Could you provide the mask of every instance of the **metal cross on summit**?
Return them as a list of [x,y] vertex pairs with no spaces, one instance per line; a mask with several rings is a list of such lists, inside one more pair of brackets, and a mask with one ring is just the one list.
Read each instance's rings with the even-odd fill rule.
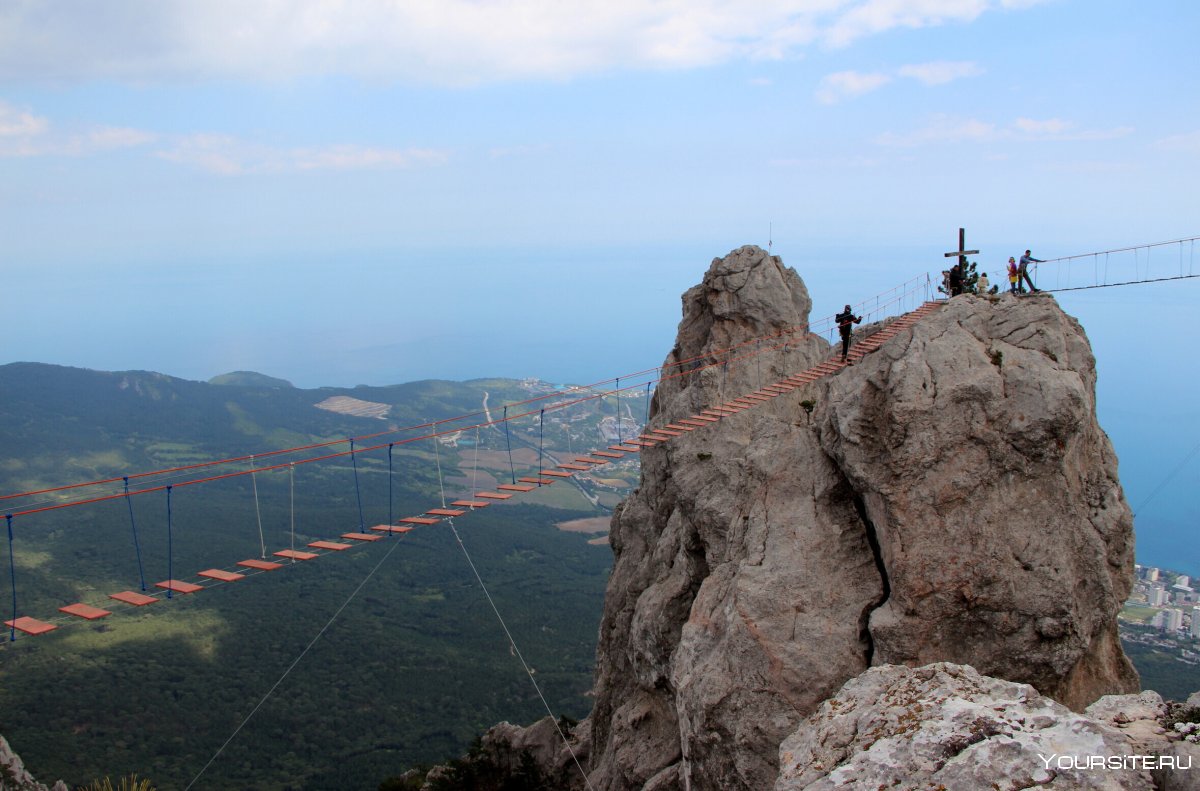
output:
[[979,250],[969,250],[965,249],[965,229],[960,227],[958,237],[958,250],[944,254],[945,257],[949,257],[958,256],[960,266],[964,272],[967,266],[966,255],[979,255]]

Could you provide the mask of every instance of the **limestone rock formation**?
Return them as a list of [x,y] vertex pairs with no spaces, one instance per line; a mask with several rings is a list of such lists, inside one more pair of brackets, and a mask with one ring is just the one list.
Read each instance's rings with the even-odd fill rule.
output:
[[[845,683],[873,665],[954,661],[1004,679],[1032,684],[1043,693],[1078,710],[1104,694],[1135,691],[1138,681],[1117,640],[1115,617],[1132,581],[1132,521],[1116,476],[1116,459],[1094,416],[1094,361],[1081,328],[1048,297],[986,299],[959,297],[845,371],[642,453],[642,486],[614,513],[611,534],[615,563],[607,592],[597,657],[596,705],[591,718],[591,783],[598,788],[770,788],[778,775],[777,746],[798,724]],[[661,382],[653,400],[651,425],[656,428],[809,367],[830,352],[820,338],[785,333],[807,322],[810,300],[797,274],[758,248],[746,246],[713,263],[702,283],[685,293],[679,337],[666,363],[690,360],[691,373]],[[716,350],[740,345],[752,355],[732,365],[704,367]],[[799,401],[817,402],[810,424]],[[770,334],[789,342],[753,340]]]
[[58,781],[50,787],[36,781],[25,767],[20,757],[14,752],[5,738],[0,735],[0,791],[67,791],[67,787],[62,781]]
[[[1074,713],[1028,686],[983,676],[968,666],[939,663],[913,669],[895,664],[873,668],[849,682],[784,741],[780,751],[781,771],[774,791],[820,791],[837,788],[943,788],[958,791],[1004,791],[1032,787],[1078,791],[1090,789],[1149,791],[1155,787],[1146,764],[1129,760],[1142,754],[1126,735],[1095,720]],[[1121,762],[1114,767],[1095,765],[1112,757]]]

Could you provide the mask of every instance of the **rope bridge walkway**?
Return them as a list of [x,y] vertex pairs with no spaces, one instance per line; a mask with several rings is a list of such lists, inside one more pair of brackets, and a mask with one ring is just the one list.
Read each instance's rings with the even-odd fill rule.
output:
[[[67,624],[98,620],[113,614],[114,602],[138,609],[178,595],[185,595],[348,550],[425,527],[447,523],[493,505],[562,482],[714,424],[840,371],[847,363],[833,357],[813,367],[656,428],[634,436],[623,437],[619,401],[643,390],[647,409],[652,386],[665,380],[692,375],[717,366],[744,365],[814,334],[812,326],[789,329],[665,366],[574,389],[564,400],[510,414],[509,407],[527,406],[555,397],[555,393],[506,406],[502,417],[451,428],[450,424],[480,417],[480,412],[376,434],[143,473],[36,490],[0,497],[0,501],[44,498],[5,514],[12,586],[12,618],[3,621],[10,630],[10,643],[20,633],[39,636]],[[87,506],[123,499],[128,508],[141,581],[140,589],[114,592],[104,602],[76,602],[58,608],[60,615],[45,619],[19,614],[14,556],[14,521],[45,512]],[[178,488],[251,475],[262,554],[223,567],[206,568],[189,580],[175,576],[172,558],[173,494]],[[366,528],[355,462],[354,471],[359,520],[358,529],[295,546],[294,478],[295,466],[355,455],[386,448],[388,453],[389,521]],[[512,420],[535,417],[539,425],[539,461],[530,475],[517,475],[508,441],[510,480],[483,491],[471,488],[469,496],[446,500],[438,440],[452,433],[487,428],[507,431]],[[548,462],[540,440],[546,413],[605,398],[617,400],[618,442],[561,461]],[[394,518],[391,501],[392,455],[395,447],[421,441],[433,442],[442,501],[418,514]],[[147,586],[131,498],[157,492],[166,494],[168,578]],[[271,471],[287,471],[293,501],[291,546],[268,553],[263,539],[256,476]],[[942,304],[927,301],[857,341],[850,350],[850,361],[859,360]],[[928,293],[928,278],[917,278],[877,299],[869,311],[865,302],[857,307],[870,315],[905,307]],[[434,429],[420,436],[374,445],[362,443],[384,435],[414,429]],[[246,462],[250,468],[180,479],[197,471]],[[318,453],[301,459],[257,466],[255,461],[314,451]],[[349,443],[348,451],[323,452],[337,443]],[[621,380],[638,379],[637,384],[620,386]],[[140,481],[148,482],[140,488],[129,488]]]

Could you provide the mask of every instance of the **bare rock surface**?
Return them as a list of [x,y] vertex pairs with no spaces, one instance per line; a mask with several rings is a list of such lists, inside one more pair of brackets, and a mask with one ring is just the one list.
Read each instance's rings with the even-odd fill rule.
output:
[[1096,760],[1137,755],[1128,736],[1091,718],[1075,713],[1026,685],[983,676],[969,666],[938,663],[918,668],[891,665],[873,668],[847,683],[837,695],[825,703],[782,743],[780,753],[781,771],[774,791],[823,791],[836,788],[949,789],[956,791],[1005,791],[1033,787],[1052,789],[1149,791],[1155,788],[1149,770],[1136,765],[1097,768]]
[[48,787],[44,784],[37,782],[25,767],[20,757],[14,752],[5,738],[0,735],[0,791],[67,791],[67,787],[62,781],[58,781],[52,786]]
[[816,415],[821,444],[850,483],[865,526],[877,539],[889,587],[888,599],[869,616],[875,662],[917,665],[938,661],[966,662],[988,675],[1024,682],[1079,711],[1103,694],[1137,691],[1137,676],[1117,641],[1116,614],[1131,588],[1133,553],[1132,518],[1117,478],[1116,457],[1094,414],[1095,365],[1083,329],[1048,297],[986,299],[960,296],[824,386]]
[[[643,450],[641,486],[614,513],[609,537],[615,555],[597,647],[596,703],[590,718],[589,781],[595,789],[765,789],[777,782],[780,743],[848,681],[875,666],[955,662],[1007,681],[1031,684],[1048,697],[1078,711],[1103,695],[1136,692],[1139,682],[1117,639],[1116,615],[1132,584],[1132,520],[1117,478],[1115,456],[1094,415],[1095,364],[1082,328],[1048,297],[956,298],[848,368],[715,424]],[[660,427],[810,368],[832,354],[826,341],[805,332],[812,302],[799,275],[759,248],[743,247],[712,263],[702,282],[683,295],[683,317],[651,406],[650,427]],[[1104,739],[1129,739],[1106,729]],[[811,416],[799,404],[816,402]]]

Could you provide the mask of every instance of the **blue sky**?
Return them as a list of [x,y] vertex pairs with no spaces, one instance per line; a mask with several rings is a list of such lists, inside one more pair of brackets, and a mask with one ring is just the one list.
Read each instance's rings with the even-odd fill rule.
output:
[[[1044,258],[1196,235],[1200,165],[1200,76],[1194,49],[1200,6],[1179,0],[1139,6],[1105,0],[827,0],[610,2],[294,0],[248,4],[222,0],[80,0],[71,4],[10,0],[0,8],[0,262],[5,306],[0,361],[32,360],[105,369],[151,369],[199,380],[234,369],[256,369],[308,387],[496,375],[589,381],[656,364],[671,346],[682,291],[697,281],[711,259],[749,242],[773,247],[809,283],[820,315],[940,266],[962,225],[985,270],[1028,247]],[[1092,335],[1101,371],[1101,418],[1117,445],[1131,501],[1148,492],[1200,438],[1193,414],[1196,281],[1061,298]],[[1200,497],[1158,496],[1145,515],[1164,514],[1150,533],[1197,527]],[[1200,491],[1200,464],[1179,475],[1180,488]]]

